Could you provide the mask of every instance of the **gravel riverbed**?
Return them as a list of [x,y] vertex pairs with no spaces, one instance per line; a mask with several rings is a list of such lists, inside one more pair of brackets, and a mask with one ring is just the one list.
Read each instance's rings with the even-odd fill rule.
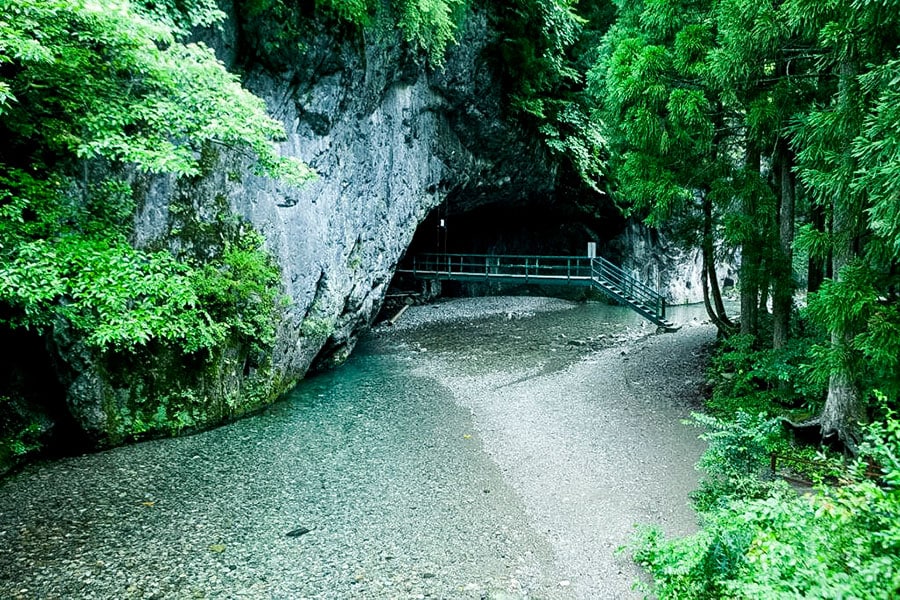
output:
[[0,598],[186,598],[303,598],[592,599],[640,597],[631,588],[640,571],[614,549],[627,542],[636,523],[657,523],[672,534],[693,531],[696,520],[686,497],[699,477],[693,467],[702,449],[696,430],[680,423],[698,403],[712,328],[690,309],[673,317],[685,324],[680,332],[660,335],[624,308],[537,298],[482,298],[410,307],[394,327],[379,326],[341,369],[306,380],[285,399],[259,415],[197,435],[142,443],[99,453],[37,463],[0,482]]

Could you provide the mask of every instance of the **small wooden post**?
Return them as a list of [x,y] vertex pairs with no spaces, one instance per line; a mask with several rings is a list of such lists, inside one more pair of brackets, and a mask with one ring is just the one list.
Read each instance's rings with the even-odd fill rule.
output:
[[388,322],[389,325],[393,326],[399,319],[408,308],[410,304],[404,304],[401,308]]

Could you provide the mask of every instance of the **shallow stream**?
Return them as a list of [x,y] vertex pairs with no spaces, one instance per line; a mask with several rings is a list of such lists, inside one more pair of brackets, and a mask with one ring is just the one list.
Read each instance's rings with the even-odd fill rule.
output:
[[[379,329],[362,341],[351,359],[337,370],[304,381],[282,401],[256,416],[194,436],[147,442],[104,452],[35,464],[0,483],[0,598],[622,598],[637,573],[626,559],[611,554],[623,540],[621,529],[643,519],[687,532],[693,520],[685,496],[697,480],[691,466],[701,451],[695,431],[680,424],[703,384],[696,364],[660,364],[681,350],[700,360],[711,335],[700,308],[673,309],[671,319],[688,324],[683,333],[654,336],[655,329],[625,308],[538,299],[486,300],[488,312],[475,299],[408,310],[411,324]],[[680,390],[668,390],[661,403],[650,393],[628,396],[646,367],[668,369]],[[645,365],[643,346],[658,356]],[[438,314],[466,319],[442,322]]]

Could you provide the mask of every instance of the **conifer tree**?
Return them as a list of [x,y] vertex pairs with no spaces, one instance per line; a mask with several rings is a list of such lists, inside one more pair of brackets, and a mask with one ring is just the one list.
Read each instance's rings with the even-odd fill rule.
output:
[[[890,246],[894,232],[881,218],[892,194],[878,184],[869,189],[868,182],[890,181],[897,168],[897,154],[890,151],[892,138],[882,119],[896,113],[889,75],[897,56],[900,39],[900,3],[893,0],[878,3],[861,0],[830,0],[826,2],[795,0],[788,4],[791,24],[796,31],[815,35],[822,54],[818,67],[830,76],[831,96],[826,106],[811,107],[797,128],[798,174],[817,202],[831,213],[831,231],[824,244],[807,241],[808,246],[830,250],[832,278],[811,301],[812,315],[830,331],[830,347],[821,349],[818,359],[828,377],[828,394],[819,418],[805,425],[818,425],[824,437],[835,436],[853,449],[856,443],[858,423],[866,418],[865,396],[871,392],[872,377],[883,381],[884,369],[897,366],[895,360],[872,364],[871,358],[884,355],[870,344],[874,328],[886,336],[880,343],[896,347],[898,329],[888,334],[883,325],[897,322],[895,314],[885,314],[881,300],[893,295],[889,274],[896,269],[896,256],[880,257],[878,252],[885,242]],[[865,371],[869,376],[870,385],[862,384]],[[872,232],[882,239],[872,239]]]
[[708,83],[705,61],[716,35],[708,19],[712,2],[673,2],[619,2],[619,19],[604,40],[601,57],[592,72],[593,95],[602,106],[601,115],[608,128],[611,152],[611,165],[617,196],[631,214],[642,217],[650,226],[659,226],[677,217],[694,230],[689,241],[701,249],[704,299],[710,317],[724,333],[735,330],[724,309],[715,269],[715,241],[718,216],[711,195],[729,166],[729,156],[722,152],[724,120],[721,104]]

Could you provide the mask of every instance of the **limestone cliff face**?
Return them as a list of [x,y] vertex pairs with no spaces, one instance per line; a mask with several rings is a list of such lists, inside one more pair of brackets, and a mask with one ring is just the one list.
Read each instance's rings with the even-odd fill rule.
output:
[[499,88],[481,54],[492,38],[486,16],[474,12],[467,17],[458,45],[450,49],[443,70],[428,70],[397,37],[366,33],[360,38],[343,42],[321,34],[290,72],[274,74],[255,67],[245,81],[250,89],[265,99],[272,114],[283,121],[289,137],[282,150],[311,164],[319,179],[298,190],[251,178],[243,184],[226,184],[233,208],[264,233],[283,270],[285,290],[291,300],[280,335],[276,359],[290,379],[297,379],[311,366],[325,366],[346,357],[357,337],[374,319],[397,264],[427,212],[450,197],[459,202],[497,201],[515,193],[512,183],[552,193],[556,174],[537,137],[527,137],[504,115]]
[[319,179],[299,189],[252,175],[244,158],[221,152],[211,158],[206,175],[193,181],[133,177],[141,199],[133,242],[141,247],[167,247],[203,256],[205,240],[184,235],[192,227],[216,236],[216,222],[230,212],[260,231],[281,269],[286,303],[280,308],[278,333],[272,356],[256,357],[239,347],[228,349],[212,363],[194,371],[176,357],[151,352],[117,370],[129,376],[113,376],[109,367],[80,352],[78,342],[57,334],[54,353],[60,357],[69,410],[92,440],[100,444],[116,443],[134,431],[135,415],[152,415],[158,403],[179,401],[188,426],[205,426],[233,417],[271,401],[311,369],[343,361],[377,313],[395,269],[419,224],[431,209],[450,198],[458,207],[513,198],[525,188],[532,194],[553,194],[556,171],[537,138],[524,134],[504,115],[499,87],[481,54],[493,38],[486,16],[477,12],[468,15],[457,46],[450,49],[444,69],[431,71],[396,35],[383,32],[340,37],[322,32],[309,41],[306,51],[285,71],[275,73],[242,56],[239,30],[234,21],[208,41],[227,64],[243,66],[246,86],[265,100],[272,115],[283,121],[288,137],[282,146],[283,153],[300,158],[316,169]]
[[[622,266],[639,279],[659,289],[670,304],[690,304],[703,302],[702,281],[702,256],[699,248],[685,249],[667,240],[665,234],[655,230],[651,230],[637,222],[629,221],[623,232],[612,243],[622,257]],[[717,264],[717,273],[721,287],[727,288],[737,282],[737,268],[733,260],[725,260]]]

